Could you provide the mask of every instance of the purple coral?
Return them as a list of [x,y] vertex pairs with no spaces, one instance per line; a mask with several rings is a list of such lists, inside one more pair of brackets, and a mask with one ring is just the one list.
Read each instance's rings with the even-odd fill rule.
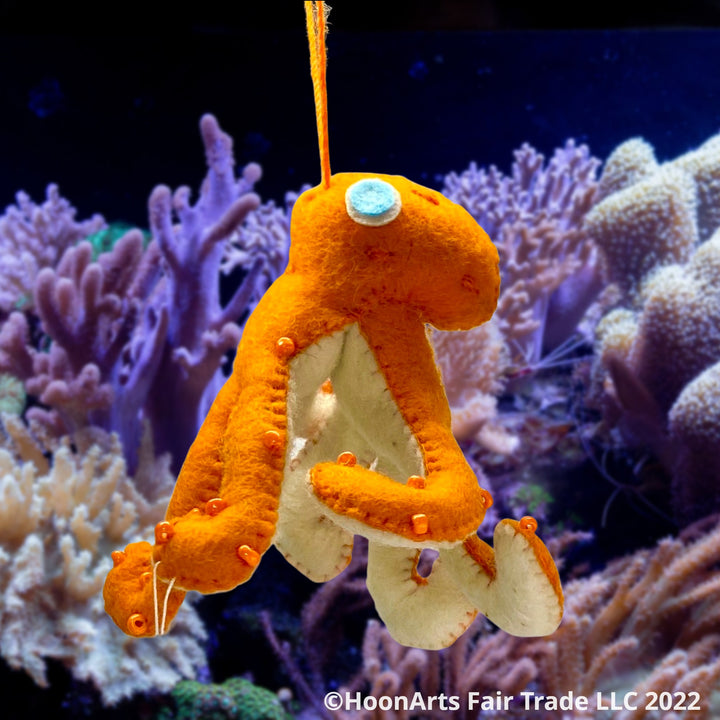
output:
[[[252,189],[262,171],[252,163],[236,178],[231,138],[221,130],[213,115],[204,115],[200,124],[209,169],[196,203],[190,204],[190,190],[184,186],[172,193],[165,185],[155,188],[148,203],[153,240],[145,250],[138,230],[126,233],[111,250],[93,261],[90,244],[78,242],[104,222],[99,217],[80,225],[73,222],[73,210],[51,185],[46,205],[37,209],[23,194],[19,195],[19,208],[10,208],[0,224],[5,244],[23,240],[31,251],[56,238],[58,246],[28,268],[31,300],[22,311],[11,314],[0,330],[0,369],[23,380],[29,393],[42,405],[28,410],[28,419],[40,422],[54,434],[64,434],[91,425],[119,433],[131,470],[135,464],[143,425],[149,421],[157,453],[170,452],[178,470],[207,410],[224,379],[221,368],[225,354],[238,343],[242,318],[262,291],[261,274],[268,284],[281,269],[284,237],[278,237],[273,249],[266,243],[251,243],[244,249],[243,280],[227,303],[222,304],[219,275],[227,240],[260,204]],[[3,272],[3,286],[13,288],[15,274]]]
[[[285,207],[279,207],[272,201],[264,203],[255,210],[248,213],[246,220],[229,239],[221,267],[223,274],[230,274],[238,268],[249,271],[257,258],[263,258],[263,266],[258,281],[258,293],[263,293],[278,276],[284,271],[287,264],[290,240],[290,219],[292,208],[300,193],[288,192],[285,196]],[[300,189],[302,193],[311,186],[308,185]]]
[[[201,421],[224,380],[218,370],[225,353],[236,345],[240,336],[239,321],[256,291],[256,280],[264,263],[259,256],[248,270],[243,282],[225,306],[220,301],[219,271],[224,251],[224,242],[251,211],[258,207],[259,199],[251,190],[261,173],[259,166],[252,164],[247,166],[238,180],[235,176],[231,137],[222,132],[214,116],[204,115],[200,123],[209,170],[196,205],[189,205],[189,188],[181,187],[172,195],[166,186],[158,186],[149,199],[150,225],[164,262],[165,274],[150,298],[150,305],[158,319],[167,312],[167,327],[157,369],[157,381],[150,385],[144,411],[152,424],[157,451],[170,451],[177,470],[194,438]],[[173,212],[180,224],[172,226]]]
[[17,206],[8,206],[4,216],[0,217],[0,254],[3,264],[0,280],[0,310],[7,313],[13,309],[24,309],[32,306],[35,280],[42,268],[54,266],[65,250],[72,247],[81,240],[103,227],[106,223],[100,214],[80,223],[75,220],[76,211],[67,200],[61,197],[57,185],[52,184],[47,187],[46,200],[42,205],[36,205],[25,192],[18,192],[16,197]]
[[527,144],[517,151],[510,176],[504,175],[493,166],[488,171],[473,164],[462,174],[451,173],[445,178],[444,194],[467,209],[496,243],[500,254],[502,291],[496,315],[501,330],[510,344],[513,360],[521,366],[537,364],[544,352],[558,346],[573,333],[582,315],[600,288],[594,246],[582,228],[583,218],[592,205],[597,184],[595,176],[600,162],[591,156],[586,146],[577,146],[569,139],[564,147],[558,149],[546,165],[544,157]]
[[[142,239],[138,231],[127,233],[116,245],[112,252],[101,255],[97,262],[92,262],[92,247],[87,241],[66,250],[56,269],[44,268],[38,276],[35,288],[35,304],[44,331],[52,340],[49,352],[33,352],[33,376],[27,379],[27,390],[60,415],[66,429],[71,432],[90,423],[111,430],[110,414],[114,396],[111,380],[122,350],[134,329],[140,301],[132,291],[133,278],[142,258]],[[35,409],[32,413],[37,417],[42,411]]]

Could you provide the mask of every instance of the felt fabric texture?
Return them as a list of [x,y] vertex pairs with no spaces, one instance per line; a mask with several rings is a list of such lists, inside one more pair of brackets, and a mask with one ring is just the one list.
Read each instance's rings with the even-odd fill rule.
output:
[[446,569],[442,559],[438,558],[433,565],[432,571],[426,579],[418,575],[416,569],[419,551],[370,542],[368,553],[367,587],[375,602],[376,610],[395,640],[405,645],[427,649],[439,649],[449,646],[465,631],[477,614],[477,608],[463,592]]
[[536,522],[531,518],[524,518],[520,521],[506,519],[499,522],[494,531],[492,549],[475,535],[468,538],[462,546],[441,553],[440,558],[446,571],[460,587],[473,606],[500,628],[517,637],[548,635],[556,630],[562,618],[563,608],[563,597],[558,572],[547,549],[535,533]]
[[[466,211],[437,192],[414,183],[401,176],[340,173],[332,176],[330,188],[315,187],[305,192],[296,202],[291,222],[291,243],[288,272],[317,276],[324,299],[347,316],[358,317],[391,305],[402,305],[415,322],[428,323],[441,330],[469,329],[490,319],[497,303],[500,282],[497,251],[489,238]],[[368,227],[354,222],[344,210],[346,192],[349,186],[365,178],[378,178],[393,185],[402,198],[402,210],[394,221],[380,227]]]
[[[370,538],[369,586],[390,632],[402,642],[433,648],[451,644],[479,609],[491,612],[520,632],[552,632],[562,612],[562,594],[553,561],[532,529],[501,523],[495,553],[474,535],[492,501],[466,462],[452,434],[449,409],[426,329],[426,322],[445,330],[468,329],[492,317],[499,291],[498,255],[488,237],[467,212],[434,191],[397,176],[349,173],[332,176],[328,187],[311,188],[296,201],[291,224],[292,246],[287,270],[270,288],[245,326],[231,375],[215,401],[185,461],[155,545],[127,551],[135,566],[123,561],[109,573],[105,591],[106,609],[124,631],[130,615],[151,618],[155,610],[145,595],[120,596],[138,583],[129,570],[154,563],[160,582],[206,593],[228,590],[249,579],[263,553],[274,542],[291,563],[314,580],[325,581],[341,571],[350,559],[353,533]],[[367,178],[391,185],[401,200],[396,218],[378,227],[356,222],[345,207],[348,188]],[[440,550],[440,559],[426,582],[415,573],[416,555],[423,546]],[[532,575],[529,596],[518,592],[518,575]],[[413,596],[404,613],[393,611],[409,587]],[[542,602],[530,613],[526,606],[536,593]],[[521,541],[506,538],[508,526]]]
[[[125,624],[120,628],[129,635],[136,637],[152,637],[160,633],[164,602],[168,587],[167,581],[157,581],[153,588],[151,555],[152,547],[147,541],[129,544],[124,551],[113,552],[113,571],[109,574],[103,590],[106,611],[114,618],[122,618]],[[185,592],[173,587],[168,596],[166,614],[168,621],[175,616],[185,596]],[[157,608],[158,624],[155,623],[155,608]]]

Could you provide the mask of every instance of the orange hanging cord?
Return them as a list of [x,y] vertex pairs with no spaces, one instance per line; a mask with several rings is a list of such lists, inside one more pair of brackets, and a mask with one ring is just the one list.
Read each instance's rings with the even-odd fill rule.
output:
[[324,188],[328,188],[330,184],[330,172],[326,76],[326,50],[325,39],[327,31],[327,17],[331,9],[323,2],[305,2],[306,21],[310,53],[311,74],[314,91],[317,127],[321,166],[321,183]]

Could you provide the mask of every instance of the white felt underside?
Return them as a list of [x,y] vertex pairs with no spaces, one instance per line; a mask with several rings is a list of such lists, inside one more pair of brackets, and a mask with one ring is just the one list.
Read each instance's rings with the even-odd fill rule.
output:
[[[310,469],[319,462],[335,461],[341,452],[353,452],[359,463],[403,484],[410,475],[426,475],[420,448],[396,406],[373,354],[355,324],[322,339],[291,361],[288,395],[288,447],[275,544],[293,566],[318,583],[333,578],[346,567],[351,555],[353,533],[369,538],[367,584],[379,614],[393,637],[403,644],[433,650],[448,646],[466,629],[478,609],[501,628],[517,636],[547,635],[556,629],[561,613],[559,602],[528,541],[509,524],[502,522],[495,529],[496,579],[491,581],[460,543],[417,543],[332,512],[313,495],[308,479]],[[419,583],[412,578],[416,552],[426,546],[438,549],[439,554],[426,583]],[[319,388],[328,377],[332,382],[334,394],[323,393]]]
[[[322,339],[291,361],[287,403],[289,443],[280,502],[280,512],[274,543],[292,565],[315,581],[325,581],[337,575],[349,562],[353,533],[375,538],[381,542],[401,542],[412,547],[412,542],[332,512],[312,494],[308,482],[309,471],[317,463],[337,460],[339,454],[348,450],[355,455],[359,465],[370,468],[396,481],[404,483],[410,475],[424,475],[424,466],[419,446],[396,406],[375,358],[355,324]],[[325,394],[319,389],[327,378],[332,381],[333,395]]]
[[502,521],[495,527],[493,543],[496,571],[495,579],[491,581],[462,546],[443,552],[442,557],[445,568],[449,575],[462,584],[463,590],[473,605],[497,626],[515,636],[530,637],[548,635],[556,630],[561,620],[562,608],[554,589],[538,562],[533,549],[528,540],[507,521]]
[[442,551],[434,563],[426,584],[418,584],[412,577],[416,551],[403,548],[391,547],[370,542],[368,560],[367,587],[374,600],[377,612],[395,640],[405,645],[431,650],[441,649],[450,645],[465,631],[474,618],[477,612],[471,601],[466,597],[446,570]]
[[290,563],[312,580],[321,583],[337,575],[348,564],[352,547],[353,536],[327,519],[315,499],[310,497],[306,485],[306,476],[323,452],[325,460],[330,459],[328,426],[336,414],[337,404],[334,395],[323,394],[320,388],[337,363],[344,339],[344,330],[324,338],[306,350],[291,362],[287,401],[288,441],[283,484],[280,499],[280,509],[274,543]]

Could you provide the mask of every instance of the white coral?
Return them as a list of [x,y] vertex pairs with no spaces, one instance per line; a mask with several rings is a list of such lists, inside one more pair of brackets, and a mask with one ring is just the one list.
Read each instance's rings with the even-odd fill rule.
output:
[[7,438],[0,452],[0,652],[11,667],[25,670],[39,686],[47,686],[46,659],[55,658],[66,664],[78,679],[94,682],[107,705],[147,689],[168,690],[180,679],[193,676],[207,662],[201,643],[206,634],[192,606],[185,604],[177,616],[173,635],[151,640],[130,639],[122,633],[103,610],[102,585],[111,565],[110,552],[152,534],[152,525],[162,518],[172,480],[168,475],[157,477],[163,488],[152,504],[142,498],[127,473],[117,439],[106,437],[102,443],[79,449],[65,439],[52,452],[50,466],[32,461],[43,456],[17,418],[6,417]]

